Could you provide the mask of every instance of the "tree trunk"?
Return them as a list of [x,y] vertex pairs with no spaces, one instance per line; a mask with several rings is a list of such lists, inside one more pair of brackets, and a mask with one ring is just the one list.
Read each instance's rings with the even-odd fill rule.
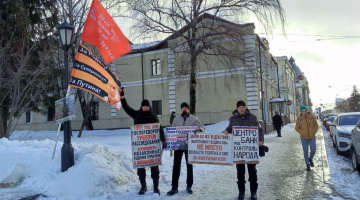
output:
[[92,122],[91,119],[90,115],[90,111],[88,108],[88,107],[92,102],[94,97],[92,94],[92,98],[90,101],[88,106],[87,104],[84,95],[83,90],[82,92],[79,88],[77,91],[77,94],[79,98],[80,103],[83,116],[83,121],[81,126],[77,137],[81,138],[82,132],[85,126],[87,130],[93,130]]
[[191,64],[190,81],[190,93],[189,91],[190,99],[190,113],[193,115],[195,115],[196,111],[196,61],[195,59],[191,59]]
[[7,112],[6,108],[3,107],[5,106],[0,106],[0,120],[1,118],[0,123],[1,123],[0,126],[0,138],[6,137],[4,138],[9,138],[9,134],[7,124]]
[[[197,57],[196,52],[196,43],[193,41],[196,41],[196,34],[197,30],[196,26],[196,22],[191,24],[191,31],[190,36],[193,40],[188,41],[189,46],[190,50],[190,76],[190,89],[189,93],[190,99],[190,113],[193,115],[197,114],[196,113],[196,66],[196,61]],[[193,11],[193,15],[194,19],[198,19],[198,13],[196,7],[196,3],[192,2]]]

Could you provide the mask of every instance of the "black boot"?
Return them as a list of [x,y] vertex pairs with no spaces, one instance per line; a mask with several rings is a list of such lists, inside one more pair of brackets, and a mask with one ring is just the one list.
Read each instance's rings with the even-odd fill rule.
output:
[[189,194],[193,194],[193,191],[191,187],[187,187],[186,190],[188,193]]
[[245,191],[239,191],[238,199],[240,200],[244,200],[245,195]]
[[138,193],[140,195],[144,195],[147,190],[146,181],[146,179],[140,179],[141,187],[141,188]]
[[314,167],[314,164],[312,159],[309,159],[310,166],[313,167]]
[[305,170],[310,171],[311,171],[310,164],[307,164],[307,169]]
[[252,191],[251,194],[251,200],[257,200],[257,192],[256,191]]
[[160,191],[158,187],[159,183],[159,180],[153,180],[154,192],[154,193],[158,193],[160,196]]
[[178,193],[178,189],[176,188],[172,188],[168,193],[167,191],[167,195],[170,196],[174,195],[174,194]]

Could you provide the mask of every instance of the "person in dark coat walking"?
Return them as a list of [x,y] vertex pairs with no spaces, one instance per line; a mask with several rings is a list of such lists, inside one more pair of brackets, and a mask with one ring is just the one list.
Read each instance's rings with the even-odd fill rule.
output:
[[277,111],[275,111],[275,115],[272,118],[274,130],[278,131],[277,132],[277,137],[281,137],[281,128],[283,125],[282,117],[281,117]]
[[[264,136],[262,128],[260,126],[256,116],[249,111],[246,107],[246,103],[241,100],[236,103],[237,108],[232,114],[229,120],[229,124],[227,128],[222,132],[225,134],[232,134],[233,126],[257,126],[259,131],[259,143],[258,141],[259,146],[262,146],[264,142]],[[257,200],[257,188],[258,190],[257,175],[256,164],[247,164],[248,171],[249,177],[248,181],[250,182],[251,200]],[[237,172],[237,177],[238,181],[237,181],[239,193],[238,199],[243,200],[245,197],[245,164],[236,164]]]
[[[121,103],[125,112],[131,117],[134,119],[134,125],[139,124],[155,123],[159,123],[159,120],[157,116],[151,109],[150,103],[149,101],[145,99],[141,102],[141,106],[139,110],[135,110],[129,106],[124,96],[124,90],[125,89],[121,88]],[[152,166],[154,167],[150,167],[151,171],[151,178],[153,179],[154,193],[158,193],[160,196],[160,191],[158,187],[159,185],[160,172],[159,171],[159,166]],[[137,171],[141,185],[141,189],[139,190],[139,194],[142,195],[147,191],[146,176],[146,172],[145,168],[138,168]],[[162,143],[162,149],[166,148],[165,134],[164,133],[163,128],[160,124],[160,139]]]

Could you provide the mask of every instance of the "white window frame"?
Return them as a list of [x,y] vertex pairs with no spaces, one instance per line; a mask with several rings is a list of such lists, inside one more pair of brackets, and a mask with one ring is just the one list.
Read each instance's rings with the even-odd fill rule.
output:
[[[155,59],[151,59],[150,63],[151,67],[151,75],[153,76],[157,76],[162,74],[161,59],[159,58]],[[156,63],[155,67],[154,64],[154,63]]]

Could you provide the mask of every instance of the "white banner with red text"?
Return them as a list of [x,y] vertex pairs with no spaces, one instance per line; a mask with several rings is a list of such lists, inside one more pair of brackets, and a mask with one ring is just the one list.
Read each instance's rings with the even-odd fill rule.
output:
[[134,168],[142,168],[146,167],[157,166],[161,164],[161,156],[162,152],[161,152],[160,129],[160,124],[156,123],[157,124],[140,124],[132,126],[131,127],[132,151],[132,160]]

